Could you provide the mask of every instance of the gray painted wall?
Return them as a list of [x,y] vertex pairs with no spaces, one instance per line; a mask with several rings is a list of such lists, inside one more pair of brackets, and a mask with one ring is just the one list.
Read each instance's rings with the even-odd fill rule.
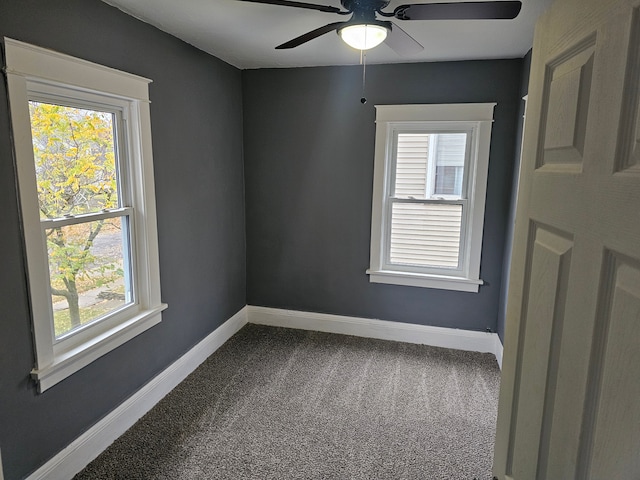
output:
[[245,305],[245,243],[242,144],[242,99],[240,71],[97,0],[1,0],[0,5],[0,34],[147,77],[154,81],[150,87],[162,289],[162,299],[169,304],[162,322],[39,396],[28,376],[33,364],[28,299],[13,166],[5,81],[0,86],[0,239],[0,443],[6,480],[21,479],[45,462]]
[[[28,376],[33,363],[28,296],[16,192],[5,83],[0,88],[0,220],[4,227],[0,242],[0,306],[0,439],[6,480],[16,480],[36,469],[247,303],[478,330],[497,327],[502,269],[518,130],[521,60],[368,66],[367,105],[361,105],[361,68],[337,67],[242,72],[96,0],[2,0],[0,7],[0,35],[26,41],[154,79],[150,88],[163,302],[170,303],[163,322],[39,396]],[[498,102],[492,142],[481,276],[488,284],[477,294],[371,284],[363,271],[368,268],[375,104],[463,102]],[[246,136],[245,175],[242,162],[243,128]]]
[[[367,66],[366,105],[360,103],[362,75],[361,66],[247,70],[243,71],[244,130],[247,234],[247,299],[249,304],[483,331],[487,328],[496,331],[502,274],[503,257],[511,191],[520,102],[521,59],[509,60]],[[486,283],[477,294],[370,283],[365,271],[369,263],[372,183],[373,173],[375,104],[493,102],[497,102],[491,147],[481,273]]]
[[[515,225],[516,207],[520,166],[520,161],[524,122],[523,117],[525,113],[525,102],[521,100],[518,114],[518,124],[512,181],[509,212],[507,225],[506,240],[504,249],[502,277],[503,276],[499,302],[497,330],[500,339],[504,344],[504,334],[506,319],[506,309],[508,293],[509,274],[511,263],[511,255]],[[532,52],[531,49],[523,59],[521,72],[520,95],[521,99],[527,95],[528,91]]]

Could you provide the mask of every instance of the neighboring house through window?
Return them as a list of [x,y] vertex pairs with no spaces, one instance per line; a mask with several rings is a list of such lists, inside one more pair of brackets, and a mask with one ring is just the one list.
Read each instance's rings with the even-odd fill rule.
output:
[[148,91],[149,80],[5,38],[6,63],[22,217],[24,229],[37,364],[32,372],[41,392],[99,357],[159,322],[165,305],[161,303]]
[[494,103],[481,104],[411,105],[394,105],[376,106],[376,131],[374,193],[372,207],[371,264],[368,273],[372,282],[476,292],[482,283],[479,275],[489,151]]

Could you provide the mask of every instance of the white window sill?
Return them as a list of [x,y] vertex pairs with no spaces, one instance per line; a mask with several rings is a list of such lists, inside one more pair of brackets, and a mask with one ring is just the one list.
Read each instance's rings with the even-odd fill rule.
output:
[[479,279],[473,279],[461,277],[405,272],[386,270],[367,270],[366,272],[370,277],[370,282],[375,283],[381,283],[408,286],[449,290],[477,293],[483,281]]
[[161,321],[161,312],[167,308],[167,304],[161,304],[156,307],[139,313],[130,319],[117,325],[111,329],[68,351],[56,356],[54,362],[42,368],[32,370],[31,375],[38,383],[38,391],[41,393],[86,366],[93,361],[111,351],[157,324]]

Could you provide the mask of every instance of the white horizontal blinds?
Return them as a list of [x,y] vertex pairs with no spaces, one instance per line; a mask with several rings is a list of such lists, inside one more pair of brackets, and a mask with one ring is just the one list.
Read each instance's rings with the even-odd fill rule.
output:
[[[462,200],[459,204],[449,202],[453,198],[461,198],[465,159],[466,133],[440,134],[423,133],[398,133],[396,144],[395,193],[392,197],[391,208],[391,226],[388,247],[389,263],[421,267],[450,268],[454,269],[459,267],[463,208]],[[437,202],[438,195],[446,195],[449,201]],[[427,202],[415,202],[421,199],[432,199]]]
[[390,262],[396,264],[456,268],[459,262],[459,254],[462,213],[462,205],[456,204],[426,203],[406,203],[394,202],[392,208],[392,217],[390,251]]
[[397,150],[395,180],[395,196],[401,198],[426,198],[427,180],[428,158],[429,134],[422,133],[418,134],[409,134],[403,133],[397,135]]

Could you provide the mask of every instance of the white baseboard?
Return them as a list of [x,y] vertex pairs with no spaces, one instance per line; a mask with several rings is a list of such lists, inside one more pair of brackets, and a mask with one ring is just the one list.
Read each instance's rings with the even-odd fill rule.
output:
[[70,479],[85,467],[156,404],[247,323],[247,307],[242,309],[148,383],[40,468],[30,475],[27,480]]
[[427,326],[372,319],[296,311],[254,306],[247,306],[248,323],[258,324],[342,334],[434,346],[461,350],[481,352],[494,354],[500,366],[502,359],[502,345],[497,334],[439,327]]
[[[70,479],[85,467],[147,412],[247,323],[267,325],[350,335],[472,351],[494,353],[501,368],[502,362],[502,345],[497,334],[361,318],[251,306],[246,306],[120,405],[27,478],[27,480]],[[2,480],[2,471],[0,462],[0,480]]]
[[495,341],[494,354],[498,363],[500,370],[502,370],[503,352],[503,346],[502,342],[497,334],[495,334]]

